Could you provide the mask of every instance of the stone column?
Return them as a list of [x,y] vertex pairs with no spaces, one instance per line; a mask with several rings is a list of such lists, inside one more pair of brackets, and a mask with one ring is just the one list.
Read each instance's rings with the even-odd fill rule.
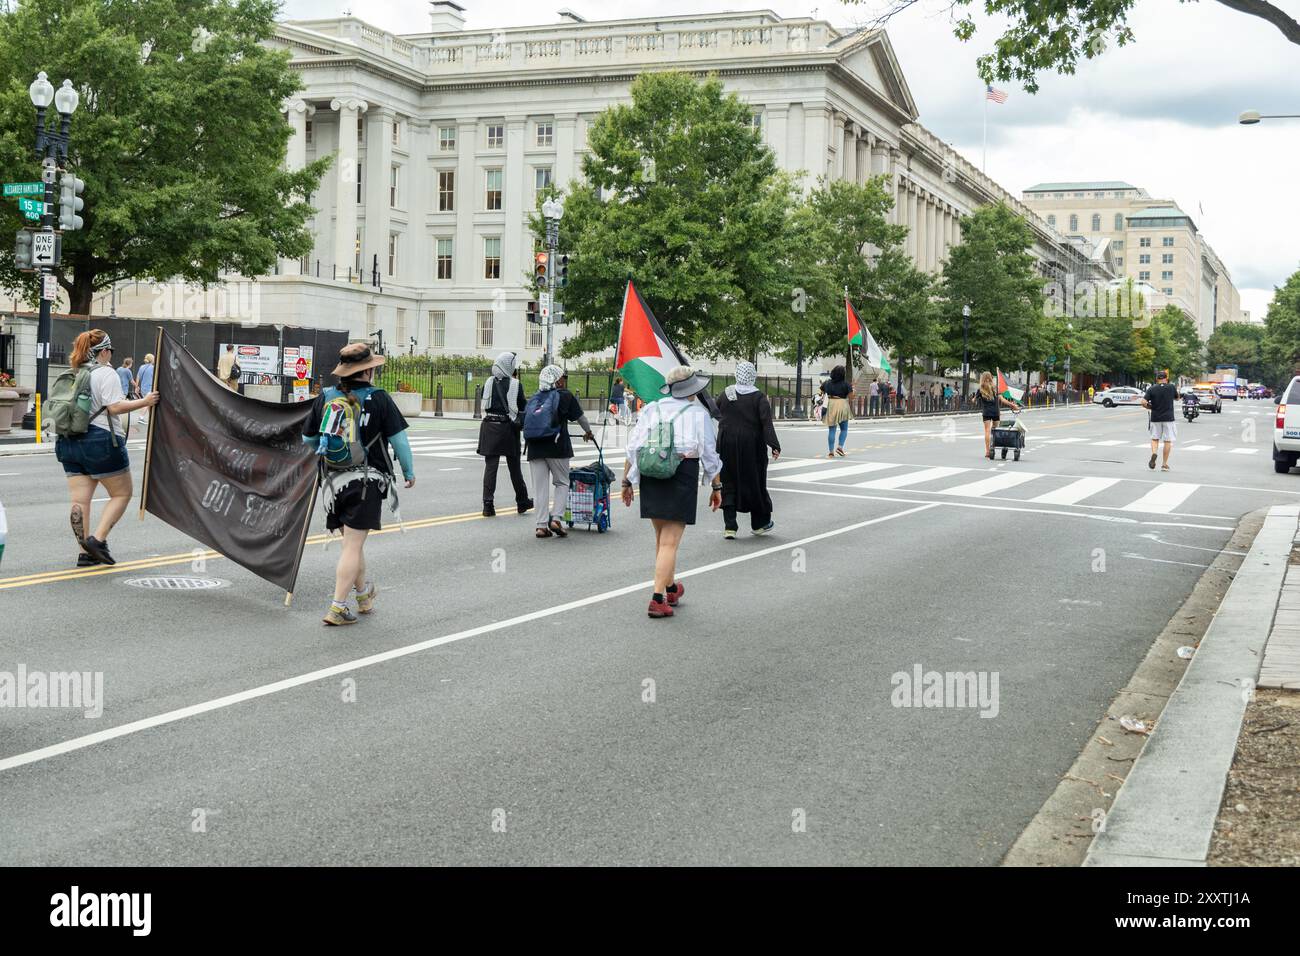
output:
[[[398,279],[397,275],[390,277],[387,270],[388,244],[392,226],[392,210],[389,196],[390,172],[393,161],[391,130],[396,113],[390,106],[377,106],[367,112],[363,186],[364,205],[362,209],[364,242],[362,252],[363,285],[371,282],[371,269],[377,255],[380,284]],[[399,239],[397,273],[402,273],[404,250]],[[404,186],[403,175],[412,171],[408,168],[399,172],[399,202]]]
[[872,177],[870,141],[865,133],[856,139],[857,151],[856,163],[857,167],[857,182],[864,185],[868,179]]
[[857,166],[856,127],[852,122],[846,119],[843,125],[841,140],[841,157],[840,174],[843,179],[850,182],[857,182]]
[[[282,111],[286,113],[291,130],[291,136],[286,146],[286,155],[285,168],[291,171],[302,170],[306,164],[306,142],[305,138],[307,118],[314,115],[315,108],[299,98],[288,98],[282,102]],[[279,265],[280,274],[302,275],[301,260],[281,259]]]
[[[453,240],[453,284],[458,287],[482,283],[483,278],[481,237],[474,230],[474,213],[482,207],[483,199],[477,177],[476,154],[480,146],[478,122],[473,119],[462,119],[457,122],[457,161],[455,181],[455,209],[456,227]],[[474,341],[472,327],[469,342]],[[451,321],[449,311],[448,330]]]
[[555,136],[556,156],[552,174],[554,184],[562,189],[567,188],[569,181],[575,177],[578,166],[576,142],[577,113],[570,114],[556,114],[555,119]]
[[366,111],[367,103],[359,98],[351,97],[331,100],[331,108],[338,114],[338,152],[335,160],[336,180],[336,199],[334,223],[334,258],[332,274],[345,281],[355,262],[355,245],[357,218],[357,178],[359,174],[357,137],[356,132],[358,115]]
[[[526,180],[524,153],[527,130],[526,116],[512,115],[505,118],[506,152],[503,174],[505,194],[503,198],[504,222],[502,233],[501,285],[511,290],[518,285],[516,277],[525,273],[523,244],[526,219],[525,210],[532,210],[532,183]],[[526,253],[532,256],[531,244]]]
[[816,186],[817,177],[826,175],[827,161],[827,134],[829,110],[824,104],[804,104],[804,154],[803,165],[808,175],[808,184],[811,189]]

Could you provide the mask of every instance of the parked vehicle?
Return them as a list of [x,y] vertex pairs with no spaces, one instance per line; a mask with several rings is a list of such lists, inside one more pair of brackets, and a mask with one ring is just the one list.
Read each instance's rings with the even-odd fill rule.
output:
[[1300,456],[1300,375],[1292,379],[1286,389],[1274,399],[1276,409],[1273,448],[1273,460],[1275,472],[1285,474],[1295,467]]
[[1127,386],[1122,386],[1107,389],[1094,393],[1093,404],[1101,404],[1105,407],[1110,408],[1119,405],[1139,405],[1145,394],[1143,390]]
[[1196,397],[1199,408],[1217,414],[1222,412],[1222,400],[1212,386],[1206,385],[1197,385],[1191,391]]
[[1236,384],[1232,382],[1220,382],[1215,387],[1216,393],[1222,398],[1229,398],[1235,401],[1238,399],[1238,389]]

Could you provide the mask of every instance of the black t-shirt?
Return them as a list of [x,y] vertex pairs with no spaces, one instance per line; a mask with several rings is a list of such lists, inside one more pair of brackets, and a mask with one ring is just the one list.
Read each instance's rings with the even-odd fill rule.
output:
[[[362,404],[358,424],[362,445],[368,446],[367,459],[370,467],[385,474],[393,474],[393,467],[389,457],[387,440],[409,426],[388,392],[375,388],[367,395]],[[319,436],[323,410],[326,399],[324,392],[314,400],[312,411],[304,427],[304,434],[309,438]],[[371,442],[378,435],[383,435],[382,439]]]
[[1150,386],[1145,393],[1145,398],[1151,408],[1151,416],[1150,421],[1154,423],[1175,421],[1175,403],[1177,399],[1177,388],[1167,383]]
[[976,398],[981,407],[982,418],[991,420],[1000,421],[1000,398],[996,393],[992,399],[985,398],[982,393],[976,392]]
[[821,384],[820,388],[828,397],[835,398],[847,398],[851,390],[851,384],[846,380],[829,380]]
[[572,458],[574,454],[572,442],[568,430],[568,423],[583,418],[583,411],[576,397],[566,389],[559,389],[560,395],[557,413],[560,424],[560,433],[558,438],[525,438],[529,459],[552,458]]

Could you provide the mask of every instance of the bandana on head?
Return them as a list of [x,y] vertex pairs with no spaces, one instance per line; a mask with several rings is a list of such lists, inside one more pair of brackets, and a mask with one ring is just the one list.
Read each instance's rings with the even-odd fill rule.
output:
[[514,353],[510,352],[503,352],[497,358],[491,370],[494,377],[503,379],[511,377],[515,369],[516,363],[516,357]]
[[560,366],[554,365],[548,365],[541,370],[539,374],[539,386],[540,390],[548,390],[554,387],[556,383],[564,375],[564,371]]
[[111,339],[106,333],[104,338],[97,344],[91,346],[90,351],[90,355],[96,355],[103,351],[113,349]]

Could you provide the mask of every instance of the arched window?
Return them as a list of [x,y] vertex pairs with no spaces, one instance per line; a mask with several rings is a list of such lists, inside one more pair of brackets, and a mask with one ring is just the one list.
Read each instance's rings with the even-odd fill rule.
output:
[[1097,232],[1101,230],[1101,215],[1094,213],[1091,220],[1092,226],[1092,231]]
[[1047,221],[1050,227],[1056,227],[1056,218],[1054,214],[1048,214]]
[[1114,231],[1122,232],[1124,228],[1124,219],[1122,213],[1116,213],[1114,217]]
[[1071,214],[1069,222],[1069,228],[1071,232],[1078,232],[1078,218],[1077,214]]

